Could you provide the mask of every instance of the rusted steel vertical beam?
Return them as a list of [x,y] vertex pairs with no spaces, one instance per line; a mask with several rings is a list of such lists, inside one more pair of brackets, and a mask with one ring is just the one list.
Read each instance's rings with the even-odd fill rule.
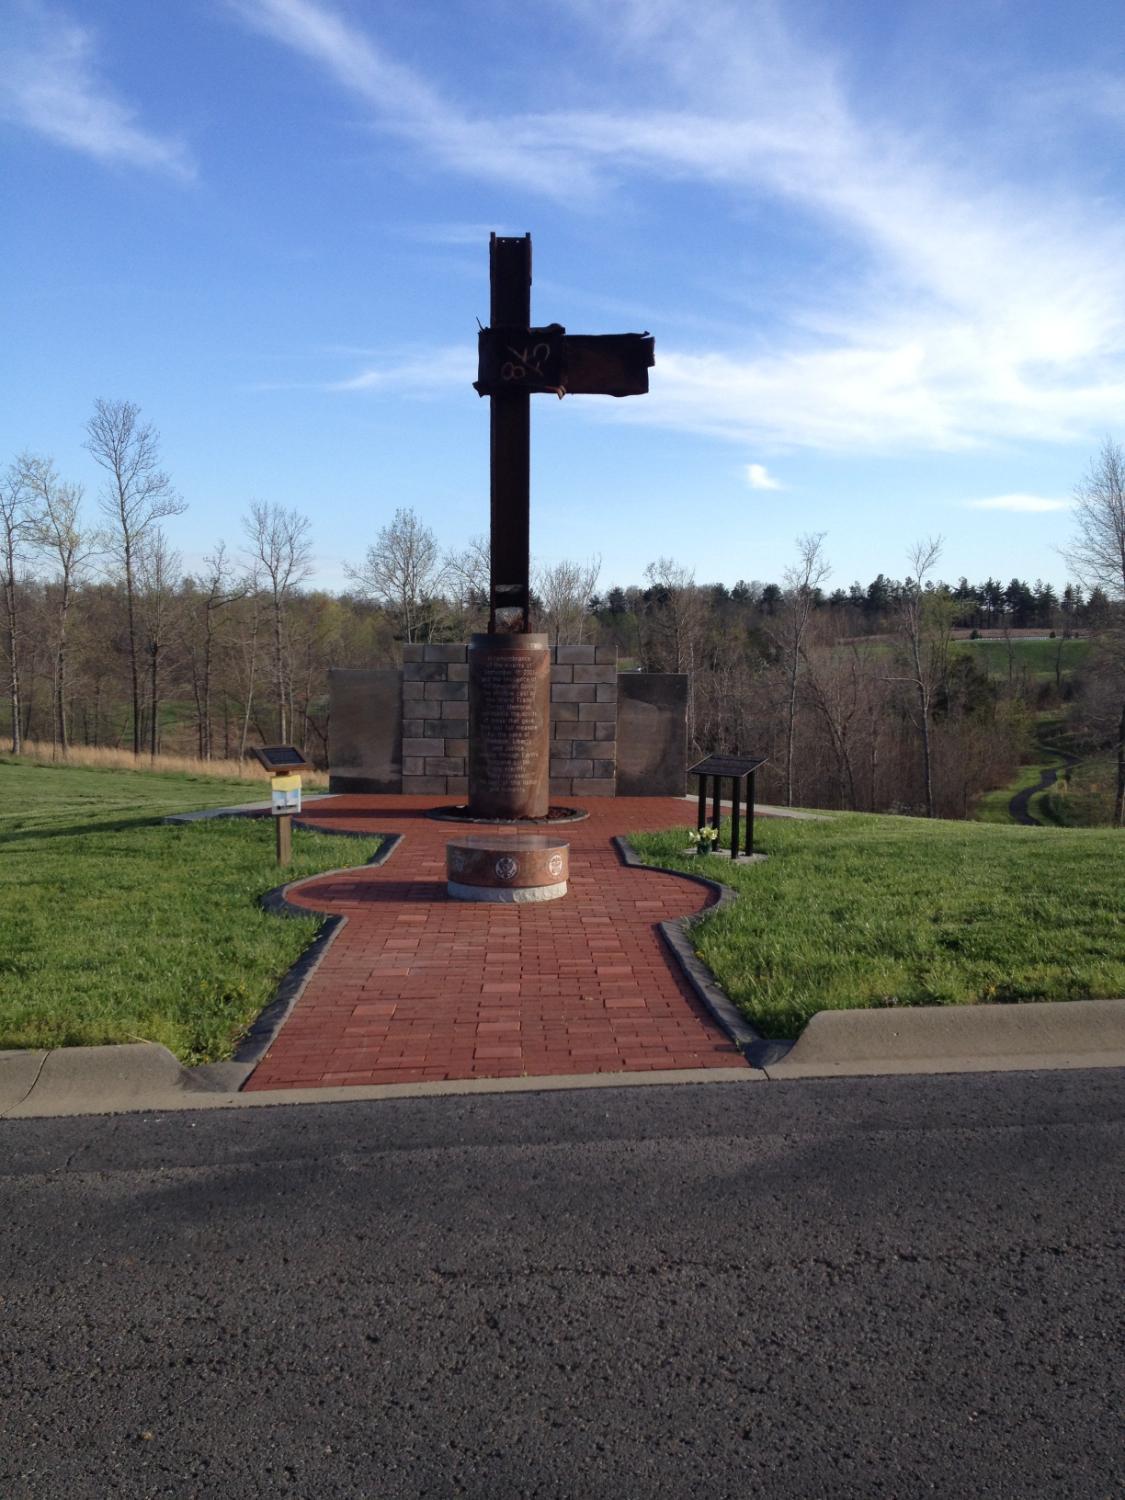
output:
[[[497,632],[497,610],[519,610],[519,629],[529,630],[530,506],[530,396],[517,390],[490,396],[491,478],[491,524],[490,633]],[[492,236],[490,242],[490,323],[493,328],[529,329],[531,320],[531,235],[516,238]],[[509,614],[505,628],[511,629],[516,618]]]

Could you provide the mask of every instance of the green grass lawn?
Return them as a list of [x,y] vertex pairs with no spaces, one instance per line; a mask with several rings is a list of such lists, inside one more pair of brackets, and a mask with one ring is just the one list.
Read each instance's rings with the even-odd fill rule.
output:
[[294,830],[294,863],[284,877],[275,864],[273,829],[267,820],[219,820],[167,826],[159,820],[168,813],[261,800],[266,786],[188,776],[37,766],[6,760],[0,768],[0,1048],[85,1045],[141,1039],[163,1043],[186,1063],[222,1060],[271,996],[278,981],[315,934],[319,918],[282,920],[261,912],[256,899],[281,880],[363,862],[373,848],[357,840]]
[[817,823],[762,819],[756,823],[757,846],[770,857],[762,864],[732,867],[728,861],[684,857],[684,831],[633,836],[631,842],[650,862],[707,874],[737,889],[739,901],[702,919],[693,932],[697,950],[735,1002],[767,1037],[795,1037],[812,1014],[827,1008],[1057,1000],[1125,996],[1125,836],[1115,830],[1036,828],[836,813]]

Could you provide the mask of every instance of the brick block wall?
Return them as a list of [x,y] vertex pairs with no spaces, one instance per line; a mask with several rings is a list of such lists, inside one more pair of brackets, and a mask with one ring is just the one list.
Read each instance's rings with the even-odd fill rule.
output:
[[[403,646],[402,709],[402,792],[409,794],[467,797],[468,645],[462,643],[437,645],[408,644]],[[616,772],[617,648],[578,645],[552,647],[550,794],[568,797],[614,796]]]
[[403,645],[402,690],[402,791],[407,794],[450,796],[464,800],[467,795],[468,672],[466,643],[434,645],[410,644]]
[[552,739],[550,773],[551,795],[578,799],[616,795],[617,648],[573,645],[552,648],[551,694],[551,727]]

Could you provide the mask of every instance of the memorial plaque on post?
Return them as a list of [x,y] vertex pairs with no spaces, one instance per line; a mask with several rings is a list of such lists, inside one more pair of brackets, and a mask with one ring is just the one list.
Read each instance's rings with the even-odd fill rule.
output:
[[301,812],[301,770],[312,769],[301,751],[294,746],[264,746],[253,748],[253,753],[263,767],[271,773],[271,809],[276,831],[277,863],[286,867],[291,861],[291,842],[292,816]]

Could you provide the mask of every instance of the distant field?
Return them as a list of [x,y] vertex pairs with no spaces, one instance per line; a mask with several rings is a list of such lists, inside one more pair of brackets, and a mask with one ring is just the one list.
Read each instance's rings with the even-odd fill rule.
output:
[[[1014,676],[1026,675],[1038,681],[1054,680],[1057,661],[1063,674],[1076,671],[1083,665],[1089,655],[1090,644],[1087,640],[1014,639],[1011,644],[1011,668]],[[1009,647],[1003,640],[956,641],[954,649],[968,655],[991,676],[1006,679],[1009,673]]]
[[[71,746],[62,757],[50,742],[25,741],[20,757],[2,757],[12,764],[29,763],[42,766],[115,770],[132,774],[175,773],[204,779],[204,784],[212,784],[217,780],[237,788],[239,795],[230,797],[229,801],[265,800],[268,796],[269,777],[255,758],[249,755],[244,762],[216,758],[205,762],[193,754],[160,753],[154,758],[143,752],[138,758],[130,749],[118,747],[102,747]],[[310,791],[327,790],[328,774],[314,770],[302,773],[303,786]]]
[[279,980],[312,938],[321,919],[279,919],[261,912],[257,898],[282,880],[364,861],[375,845],[294,829],[294,863],[283,876],[275,864],[273,830],[267,820],[224,820],[166,826],[159,820],[168,813],[257,800],[263,784],[131,771],[42,766],[0,761],[0,1048],[85,1045],[143,1039],[163,1043],[187,1064],[223,1059],[271,996]]
[[1036,828],[836,813],[813,823],[760,818],[756,829],[766,863],[739,867],[713,857],[697,860],[683,856],[684,831],[633,836],[634,846],[652,862],[707,874],[737,889],[742,899],[704,918],[694,930],[697,950],[744,1013],[770,1037],[795,1037],[814,1012],[833,1008],[944,1005],[1125,996],[1125,846],[1117,830]]

